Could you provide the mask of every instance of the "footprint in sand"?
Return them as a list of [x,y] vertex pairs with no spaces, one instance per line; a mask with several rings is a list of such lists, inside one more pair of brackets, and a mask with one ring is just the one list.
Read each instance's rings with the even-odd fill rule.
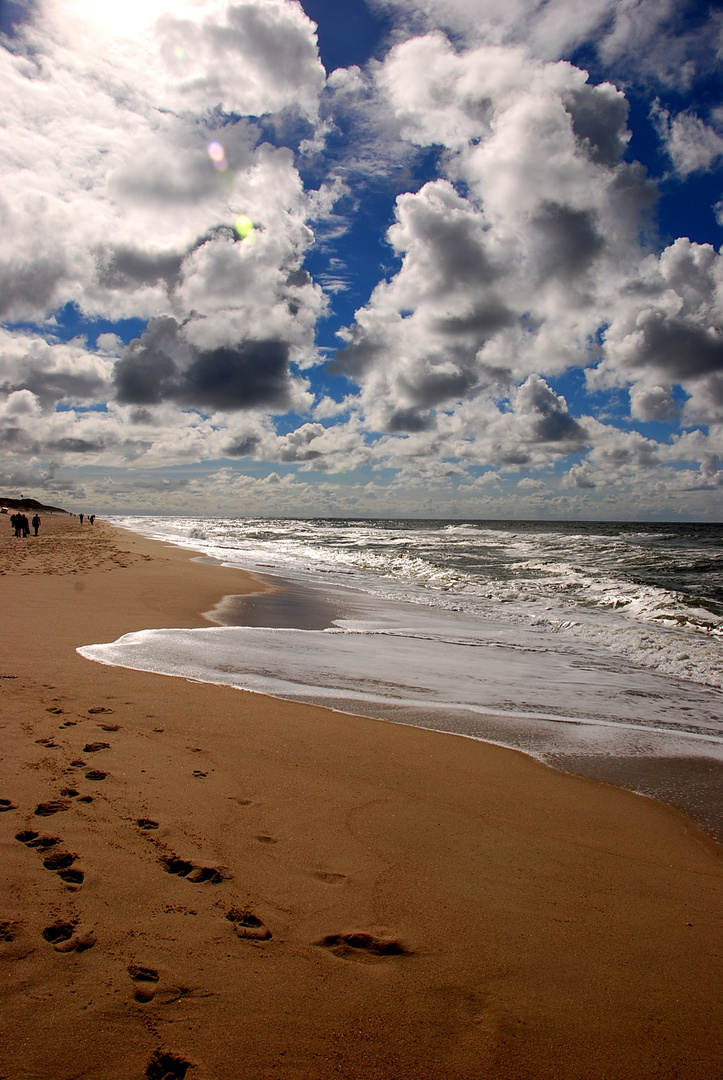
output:
[[0,921],[0,942],[13,942],[24,926],[20,921],[10,920]]
[[198,865],[188,860],[182,859],[170,851],[159,856],[159,861],[167,873],[181,877],[194,884],[205,883],[218,884],[225,880],[233,879],[233,874],[231,870],[224,866],[211,867]]
[[341,882],[346,880],[346,876],[347,875],[322,871],[311,871],[311,875],[328,884],[340,884]]
[[0,813],[9,811],[17,808],[16,804],[12,803],[11,800],[4,798],[0,798]]
[[81,952],[93,947],[96,942],[96,934],[89,928],[76,927],[76,922],[68,922],[58,921],[42,931],[42,936],[49,942],[54,945],[55,950],[59,952],[70,952],[74,951]]
[[46,928],[41,932],[46,941],[53,943],[64,941],[70,939],[75,929],[76,922],[69,922],[58,921]]
[[50,871],[64,870],[70,867],[77,859],[77,855],[70,852],[58,851],[54,851],[43,860],[43,866]]
[[173,1053],[157,1050],[149,1060],[146,1070],[146,1080],[185,1080],[187,1070],[193,1067],[193,1063]]
[[120,730],[120,725],[116,724],[99,724],[101,730],[108,732],[116,732]]
[[196,778],[204,778],[208,775],[207,772],[204,772],[200,770],[194,770],[192,775]]
[[94,753],[106,749],[110,748],[110,744],[106,742],[95,742],[91,743],[87,743],[83,748],[83,752],[88,753]]
[[42,836],[33,830],[24,830],[15,835],[15,839],[29,847],[36,848],[42,851],[47,850],[61,842],[59,837]]
[[108,714],[113,713],[114,709],[107,707],[100,706],[96,707],[91,707],[87,709],[87,712],[92,715],[103,714]]
[[347,959],[364,960],[374,958],[382,958],[394,956],[408,956],[412,953],[397,940],[391,937],[380,937],[365,931],[354,931],[343,934],[329,935],[314,944],[329,949],[334,955]]
[[84,878],[84,872],[78,869],[71,868],[58,871],[58,877],[65,882],[66,886],[72,890],[82,885]]
[[127,969],[130,976],[136,985],[134,991],[134,996],[135,1000],[142,1003],[146,1003],[150,1001],[154,998],[156,991],[154,984],[158,983],[159,979],[159,972],[152,968],[134,964],[130,964]]
[[45,749],[55,748],[59,748],[59,745],[53,742],[52,738],[42,738],[35,740],[36,744],[42,745]]
[[86,767],[86,762],[81,759],[75,759],[70,762],[70,766],[74,768]]
[[47,802],[38,804],[34,812],[35,816],[50,816],[60,812],[69,810],[69,803],[58,800],[52,800]]
[[[59,877],[71,891],[76,891],[84,881],[84,871],[72,866],[78,856],[73,853],[53,851],[51,855],[44,858],[43,863],[45,868],[57,873]],[[42,854],[51,849],[55,848],[61,841],[59,837],[40,836],[35,830],[24,830],[16,834],[15,838],[26,846],[37,850]]]
[[149,831],[157,829],[159,827],[159,823],[151,819],[145,818],[136,819],[136,825],[141,829],[145,831]]
[[267,941],[273,936],[264,923],[247,907],[243,909],[231,908],[225,918],[232,923],[235,934],[241,938],[260,941]]
[[261,843],[266,844],[274,844],[278,843],[278,839],[269,835],[265,834],[259,834],[254,837],[255,840]]
[[85,779],[93,781],[101,781],[105,779],[109,775],[105,772],[100,770],[91,770],[85,774]]
[[230,872],[223,868],[199,866],[174,856],[160,858],[168,873],[184,877],[190,882],[196,884],[203,883],[218,884],[226,878],[231,877]]

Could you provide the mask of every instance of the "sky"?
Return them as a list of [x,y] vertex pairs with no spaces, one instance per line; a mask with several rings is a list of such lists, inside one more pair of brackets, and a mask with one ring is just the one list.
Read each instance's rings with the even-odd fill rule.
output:
[[723,9],[693,0],[162,0],[0,0],[0,494],[33,498],[83,513],[271,517],[397,517],[723,521]]

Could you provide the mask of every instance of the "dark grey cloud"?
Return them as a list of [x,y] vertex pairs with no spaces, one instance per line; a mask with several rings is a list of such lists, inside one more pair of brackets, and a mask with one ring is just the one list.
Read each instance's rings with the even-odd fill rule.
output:
[[659,310],[648,310],[640,315],[637,321],[638,343],[635,353],[635,365],[658,368],[676,379],[684,381],[690,378],[723,371],[723,333],[721,329],[705,326],[696,320],[670,316]]
[[132,424],[147,424],[153,422],[153,415],[151,411],[145,408],[139,408],[132,411],[129,418]]
[[493,460],[501,465],[516,466],[529,464],[531,459],[530,455],[524,451],[520,450],[504,450],[498,446],[497,453],[493,455]]
[[287,343],[275,340],[245,341],[235,347],[224,347],[198,354],[185,373],[179,399],[185,403],[205,405],[220,409],[236,409],[264,406],[283,409],[288,403],[289,347]]
[[176,253],[152,254],[128,247],[120,247],[99,253],[97,261],[98,269],[98,282],[100,286],[113,289],[134,289],[144,285],[152,285],[162,281],[170,288],[178,278],[184,256]]
[[386,349],[386,342],[381,338],[366,332],[356,323],[351,329],[349,344],[337,350],[335,357],[326,364],[326,369],[333,374],[341,374],[353,378],[358,378],[366,371],[373,367],[377,358]]
[[597,163],[611,165],[620,160],[627,146],[627,119],[629,110],[628,101],[611,87],[597,87],[586,84],[569,93],[565,103],[566,110],[571,116],[573,131],[586,153]]
[[440,297],[453,292],[461,286],[469,287],[472,282],[479,286],[492,284],[499,276],[499,269],[490,258],[482,242],[471,230],[469,218],[442,214],[419,199],[410,213],[410,222],[416,241],[430,245],[429,259],[434,266],[436,291]]
[[564,205],[546,201],[531,223],[538,240],[538,259],[541,276],[554,276],[566,281],[571,281],[588,270],[604,246],[604,239],[597,229],[593,213],[589,211],[576,210]]
[[262,407],[284,409],[290,401],[289,345],[280,340],[248,340],[235,345],[204,351],[189,345],[183,338],[182,329],[171,317],[153,320],[142,337],[132,342],[114,368],[114,381],[117,400],[125,404],[144,406],[170,401],[189,406],[228,410]]
[[94,441],[77,438],[72,438],[68,437],[53,441],[46,444],[46,449],[67,453],[97,453],[104,449],[104,443],[99,441]]
[[228,27],[213,27],[219,51],[237,50],[241,59],[248,50],[249,42],[253,43],[255,65],[276,84],[292,92],[307,80],[309,66],[318,64],[316,45],[311,35],[302,34],[294,23],[273,20],[259,7],[239,4],[228,8]]
[[229,457],[246,457],[252,455],[260,443],[260,439],[256,436],[250,435],[233,442],[224,451]]
[[515,314],[497,297],[488,298],[476,305],[467,314],[450,316],[434,320],[433,327],[438,333],[453,335],[473,335],[480,345],[500,330],[517,322]]
[[117,400],[124,404],[143,405],[158,404],[177,395],[178,368],[173,358],[160,346],[156,346],[154,329],[159,322],[172,322],[176,325],[174,320],[154,320],[142,337],[131,342],[121,359],[115,364],[113,379],[115,386]]
[[[473,368],[474,355],[472,354],[467,365],[460,364],[455,366],[448,364],[452,357],[443,358],[444,367],[440,368],[436,366],[440,358],[425,358],[416,375],[414,382],[399,374],[398,385],[407,400],[412,401],[417,407],[432,408],[451,399],[464,397],[476,387],[478,382],[478,372]],[[412,430],[420,430],[417,426]]]
[[0,428],[0,444],[7,446],[9,448],[13,448],[25,443],[27,440],[27,436],[25,430],[17,426],[5,426]]
[[581,446],[588,440],[588,434],[579,422],[571,416],[564,401],[553,392],[544,380],[536,375],[532,375],[519,389],[515,405],[515,412],[529,423],[532,440],[541,443],[563,443]]
[[57,371],[45,371],[30,362],[12,382],[8,380],[0,386],[0,390],[6,394],[23,389],[31,391],[39,400],[44,407],[50,407],[63,400],[78,401],[103,401],[109,387],[103,379],[91,372],[76,373]]
[[36,261],[21,264],[14,260],[0,265],[0,318],[19,319],[26,317],[42,317],[56,305],[60,285],[67,278],[68,269],[62,255],[56,252]]
[[422,414],[413,408],[396,410],[391,413],[386,425],[386,430],[390,433],[413,433],[427,431],[435,425],[432,417]]

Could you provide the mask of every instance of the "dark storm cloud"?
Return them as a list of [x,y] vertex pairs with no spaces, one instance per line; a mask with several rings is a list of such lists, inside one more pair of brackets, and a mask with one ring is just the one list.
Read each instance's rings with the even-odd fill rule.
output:
[[539,264],[542,275],[550,275],[569,281],[587,271],[604,246],[604,239],[596,229],[593,214],[589,211],[576,210],[554,202],[546,202],[532,221],[533,229],[539,240]]
[[190,406],[232,410],[264,406],[281,409],[289,404],[289,345],[279,340],[251,340],[232,346],[203,351],[186,344],[176,320],[164,318],[153,321],[141,338],[132,342],[113,369],[117,400],[122,403],[143,406],[158,404],[167,400]]
[[627,146],[626,128],[629,106],[624,96],[610,87],[595,87],[586,84],[572,91],[564,105],[571,117],[574,134],[593,161],[610,166],[620,159]]

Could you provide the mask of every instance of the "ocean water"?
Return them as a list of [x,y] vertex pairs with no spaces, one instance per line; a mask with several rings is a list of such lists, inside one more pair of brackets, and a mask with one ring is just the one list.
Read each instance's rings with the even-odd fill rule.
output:
[[170,541],[226,564],[256,571],[276,584],[281,591],[220,606],[211,618],[222,624],[201,629],[140,631],[110,643],[95,643],[79,650],[89,659],[234,686],[286,698],[321,703],[340,710],[454,732],[523,750],[559,767],[611,780],[682,805],[723,837],[723,527],[718,525],[413,521],[267,520],[130,517],[111,520],[146,536]]

